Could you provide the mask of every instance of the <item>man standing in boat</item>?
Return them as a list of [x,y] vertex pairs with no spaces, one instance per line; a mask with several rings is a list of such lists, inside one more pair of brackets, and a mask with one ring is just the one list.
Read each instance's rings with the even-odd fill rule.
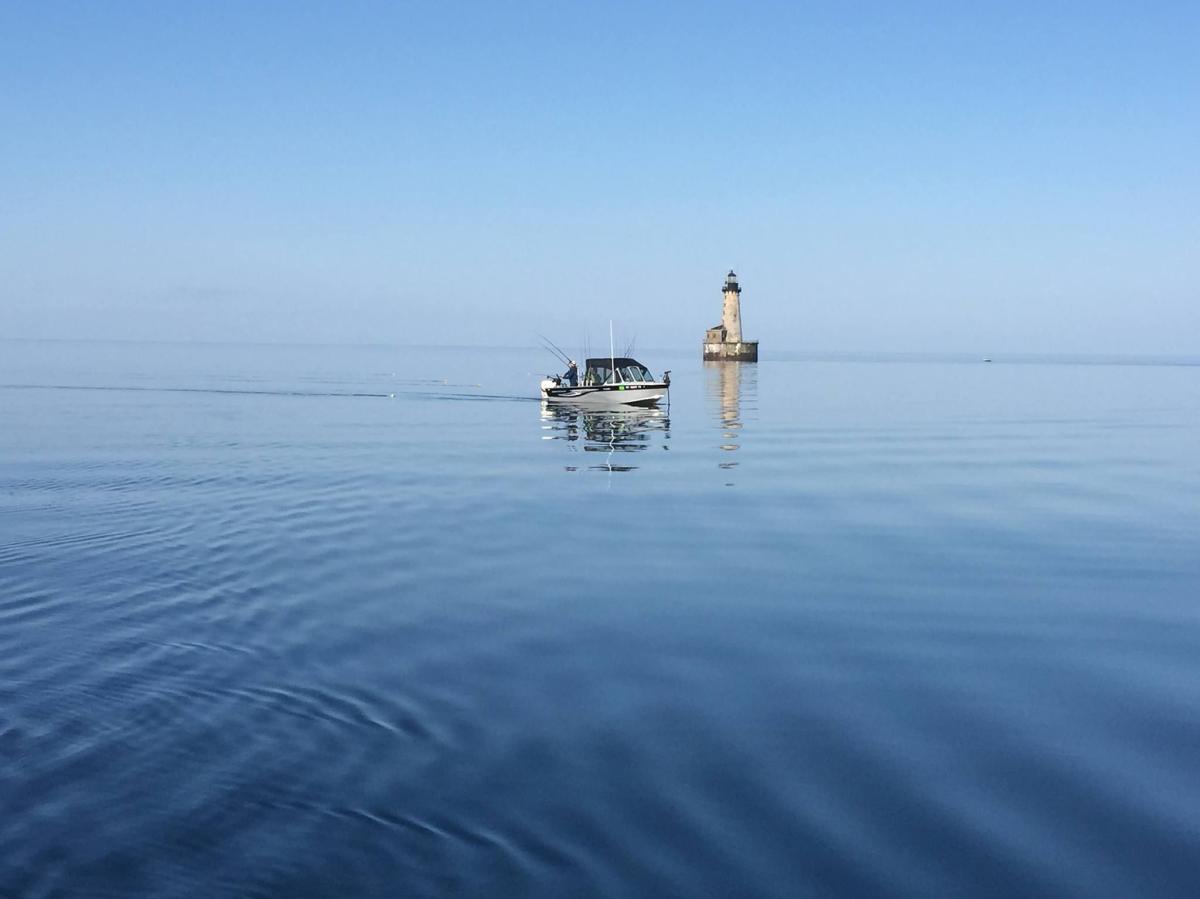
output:
[[576,387],[578,383],[577,363],[573,360],[569,360],[569,365],[567,371],[563,376],[563,380],[566,385],[572,387]]

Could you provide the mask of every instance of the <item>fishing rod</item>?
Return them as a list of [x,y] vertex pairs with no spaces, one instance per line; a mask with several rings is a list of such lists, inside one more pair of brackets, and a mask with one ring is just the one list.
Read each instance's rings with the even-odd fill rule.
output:
[[564,363],[569,364],[569,360],[558,352],[554,350],[549,346],[543,345],[543,349],[555,356],[556,358]]
[[566,361],[570,362],[570,356],[563,351],[560,347],[548,338],[539,334],[538,336],[547,343]]
[[570,365],[572,361],[569,356],[550,340],[539,333],[537,336],[544,342],[544,348],[548,350],[566,364]]

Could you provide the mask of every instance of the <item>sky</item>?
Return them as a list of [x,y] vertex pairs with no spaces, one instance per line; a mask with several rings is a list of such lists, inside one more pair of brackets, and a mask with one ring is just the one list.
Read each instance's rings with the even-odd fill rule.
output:
[[819,352],[976,352],[1200,354],[1200,3],[880,2],[870,3],[341,2],[45,2],[0,2],[0,337],[531,345],[539,331],[566,345],[605,343],[611,319],[621,340],[645,347],[690,347],[720,318],[723,275],[733,267],[741,280],[745,335],[770,349]]

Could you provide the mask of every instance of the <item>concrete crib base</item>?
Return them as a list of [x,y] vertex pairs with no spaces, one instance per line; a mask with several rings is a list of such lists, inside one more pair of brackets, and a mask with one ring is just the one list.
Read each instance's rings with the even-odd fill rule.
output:
[[752,341],[726,342],[704,342],[703,347],[703,360],[708,361],[725,361],[758,362],[758,341]]

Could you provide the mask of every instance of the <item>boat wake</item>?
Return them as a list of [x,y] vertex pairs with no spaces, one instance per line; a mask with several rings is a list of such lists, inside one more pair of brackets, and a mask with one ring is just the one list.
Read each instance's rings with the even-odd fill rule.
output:
[[323,397],[370,398],[388,398],[395,395],[391,393],[352,391],[329,391],[266,389],[179,387],[158,387],[127,385],[71,385],[49,384],[0,384],[0,389],[26,390],[137,392],[247,395],[268,396]]

